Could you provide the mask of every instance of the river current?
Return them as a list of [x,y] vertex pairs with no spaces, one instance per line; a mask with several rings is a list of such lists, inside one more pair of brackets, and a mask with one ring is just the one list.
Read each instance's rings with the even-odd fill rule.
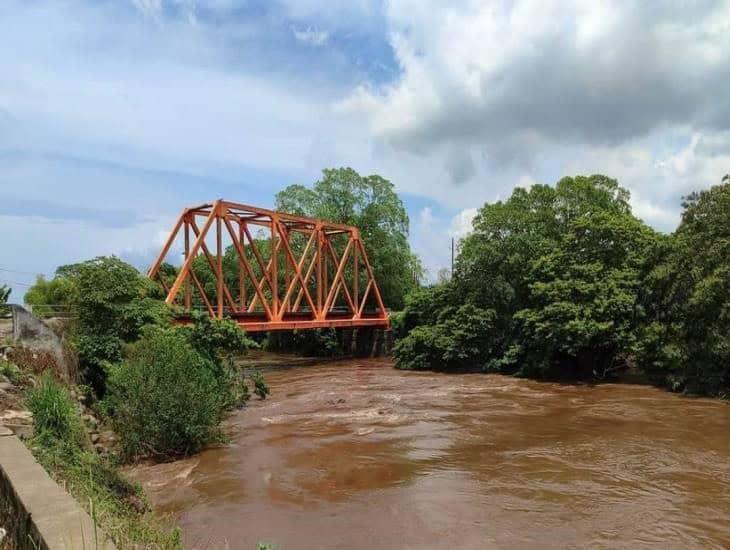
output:
[[172,514],[182,528],[186,545],[192,548],[255,548],[258,541],[274,543],[279,549],[504,548],[730,548],[730,405],[719,400],[686,398],[646,386],[624,384],[572,385],[538,382],[497,375],[404,372],[393,369],[388,359],[331,362],[313,366],[275,369],[265,374],[273,395],[264,401],[255,398],[226,422],[229,444],[174,463],[135,467],[132,475],[143,482],[156,510]]

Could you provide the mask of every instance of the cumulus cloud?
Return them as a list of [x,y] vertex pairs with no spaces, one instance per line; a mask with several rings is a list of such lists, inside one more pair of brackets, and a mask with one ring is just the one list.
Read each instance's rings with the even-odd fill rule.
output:
[[478,212],[478,208],[466,208],[454,216],[451,220],[449,228],[449,233],[456,238],[462,238],[473,230],[472,223]]
[[422,149],[456,140],[476,144],[488,151],[504,141],[523,156],[533,153],[528,144],[553,139],[609,145],[646,134],[662,124],[696,123],[714,126],[725,124],[730,116],[730,101],[724,91],[730,69],[729,3],[719,2],[598,3],[581,1],[523,0],[511,3],[486,3],[469,0],[448,3],[396,0],[388,4],[388,18],[392,31],[392,41],[403,72],[400,81],[379,91],[374,108],[372,100],[368,105],[374,130],[403,149]]
[[[367,116],[373,134],[395,151],[438,162],[449,182],[465,187],[459,196],[484,199],[509,190],[509,185],[527,171],[532,179],[549,183],[573,169],[609,173],[640,194],[664,228],[676,217],[679,195],[688,186],[705,187],[712,182],[727,145],[724,138],[709,137],[730,127],[730,96],[726,92],[730,71],[730,2],[589,2],[581,0],[521,0],[510,2],[393,0],[387,4],[386,15],[401,76],[394,82],[380,86],[360,85],[341,106]],[[692,150],[680,151],[690,138],[700,132],[704,137]],[[664,200],[674,203],[671,215]],[[688,180],[681,176],[689,163]],[[661,188],[651,182],[659,179],[664,183]]]

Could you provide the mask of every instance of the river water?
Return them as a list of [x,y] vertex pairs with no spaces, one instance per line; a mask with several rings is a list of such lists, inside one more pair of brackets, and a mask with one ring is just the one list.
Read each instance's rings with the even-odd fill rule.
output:
[[186,544],[193,548],[254,548],[258,541],[274,542],[280,549],[437,548],[730,548],[730,405],[716,400],[686,398],[646,386],[610,384],[596,386],[543,383],[497,375],[420,373],[396,371],[387,360],[354,360],[270,371],[266,375],[273,395],[263,402],[256,399],[227,421],[230,444],[175,463],[137,467],[132,475],[143,482],[157,511],[170,512],[182,527]]

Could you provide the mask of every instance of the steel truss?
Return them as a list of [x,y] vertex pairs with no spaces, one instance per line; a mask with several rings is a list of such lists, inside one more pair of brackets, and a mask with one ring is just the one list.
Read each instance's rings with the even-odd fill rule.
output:
[[[148,277],[161,283],[166,294],[166,303],[180,306],[180,322],[187,322],[194,307],[194,299],[212,318],[230,317],[248,331],[292,330],[305,328],[389,326],[389,318],[358,230],[354,227],[220,200],[213,203],[184,209],[159,255],[149,270]],[[183,262],[173,279],[162,274],[164,262],[181,232],[183,236]],[[237,261],[237,288],[233,293],[224,274],[225,240],[233,247]],[[194,267],[194,259],[203,255],[215,281],[214,299],[210,299]],[[206,239],[214,236],[216,253],[211,252]],[[253,229],[258,229],[259,234],[254,238]]]

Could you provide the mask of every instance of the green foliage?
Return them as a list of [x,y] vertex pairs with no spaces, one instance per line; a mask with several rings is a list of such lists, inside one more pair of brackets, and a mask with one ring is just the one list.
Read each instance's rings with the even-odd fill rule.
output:
[[37,439],[51,439],[65,441],[75,445],[79,445],[82,437],[82,430],[75,404],[67,389],[46,373],[40,379],[37,386],[29,391],[26,400],[26,404],[33,416],[34,429]]
[[33,306],[34,314],[38,315],[42,317],[51,315],[57,311],[57,308],[65,309],[71,306],[73,298],[76,294],[75,282],[72,278],[63,276],[57,276],[51,280],[47,280],[40,274],[36,279],[35,283],[26,292],[24,296],[24,302]]
[[398,341],[393,350],[399,367],[457,369],[478,365],[486,370],[541,377],[601,379],[628,368],[672,389],[715,395],[730,395],[730,181],[686,198],[681,225],[672,236],[659,235],[631,215],[628,192],[604,176],[562,178],[555,187],[536,185],[528,190],[516,188],[509,200],[483,206],[474,222],[474,232],[463,241],[453,280],[410,296],[394,327]]
[[229,319],[215,319],[200,313],[194,313],[190,327],[184,329],[191,344],[197,351],[212,360],[218,362],[230,357],[243,355],[248,349],[259,347],[257,343],[246,336],[245,332],[233,321]]
[[6,285],[0,285],[0,306],[1,304],[5,304],[8,302],[10,294],[11,294],[11,289]]
[[75,319],[72,329],[72,340],[79,356],[79,366],[83,381],[91,385],[98,396],[104,396],[107,364],[121,360],[124,343],[136,341],[145,325],[168,323],[170,314],[164,302],[156,298],[157,286],[141,275],[136,269],[115,257],[99,257],[85,262],[59,267],[53,280],[47,281],[41,276],[26,294],[26,302],[39,308],[39,313],[43,314],[43,306],[52,305],[69,306]]
[[220,436],[218,427],[225,403],[225,391],[213,360],[198,353],[182,330],[149,327],[140,340],[128,346],[125,360],[111,368],[107,401],[112,423],[119,436],[125,457],[186,455],[197,451]]
[[277,194],[276,201],[277,209],[299,215],[303,215],[356,226],[360,231],[386,306],[397,310],[403,306],[406,294],[417,286],[417,281],[422,272],[420,262],[411,251],[408,243],[409,219],[405,209],[391,182],[377,175],[361,176],[352,168],[323,169],[323,177],[310,188],[299,185],[291,185]]
[[489,357],[494,340],[493,336],[496,313],[492,310],[480,309],[471,304],[465,304],[455,309],[451,308],[444,309],[434,324],[416,326],[403,338],[395,343],[394,354],[398,359],[398,368],[409,369],[438,369],[455,370],[485,368],[487,364],[480,362]]
[[30,443],[33,454],[49,473],[66,487],[89,511],[96,524],[113,539],[119,548],[148,547],[171,549],[182,549],[181,533],[176,529],[169,531],[162,526],[154,515],[145,513],[147,508],[141,488],[125,479],[115,465],[100,456],[90,448],[83,431],[79,412],[67,389],[48,375],[44,375],[37,386],[28,392],[27,405],[33,414],[34,436]]
[[518,373],[557,377],[580,378],[600,378],[627,366],[629,355],[634,346],[636,331],[642,319],[637,307],[642,268],[647,249],[654,243],[654,234],[642,223],[628,214],[613,214],[603,211],[587,216],[576,217],[567,223],[567,231],[552,252],[533,262],[530,278],[530,306],[515,313],[514,319],[519,325],[520,337],[508,355]]
[[254,384],[254,393],[262,399],[266,399],[266,396],[270,394],[270,389],[266,383],[263,376],[261,372],[257,370],[251,371],[250,377]]
[[[457,369],[481,367],[487,370],[516,370],[515,362],[525,365],[525,339],[530,339],[534,349],[550,350],[551,343],[532,341],[538,335],[554,335],[543,322],[549,320],[534,317],[550,301],[555,324],[581,313],[578,309],[572,311],[572,293],[581,286],[580,277],[595,274],[603,257],[575,256],[571,273],[563,263],[578,240],[594,241],[594,247],[599,248],[612,235],[594,236],[592,232],[615,218],[618,226],[631,220],[627,193],[616,181],[604,176],[562,178],[555,187],[535,185],[528,190],[516,188],[508,200],[484,205],[474,220],[472,233],[462,241],[452,281],[410,295],[398,324],[394,354],[399,366],[409,368],[436,368]],[[557,349],[555,356],[548,361],[566,365]],[[577,333],[581,330],[577,325],[572,327]],[[584,296],[586,301],[597,297]],[[559,313],[560,304],[566,307]]]
[[647,289],[644,302],[652,323],[646,331],[645,339],[638,350],[638,362],[652,379],[673,389],[695,393],[728,396],[730,392],[730,226],[730,181],[724,179],[722,184],[699,193],[693,193],[685,199],[682,220],[675,234],[655,253],[656,264],[647,277]]

